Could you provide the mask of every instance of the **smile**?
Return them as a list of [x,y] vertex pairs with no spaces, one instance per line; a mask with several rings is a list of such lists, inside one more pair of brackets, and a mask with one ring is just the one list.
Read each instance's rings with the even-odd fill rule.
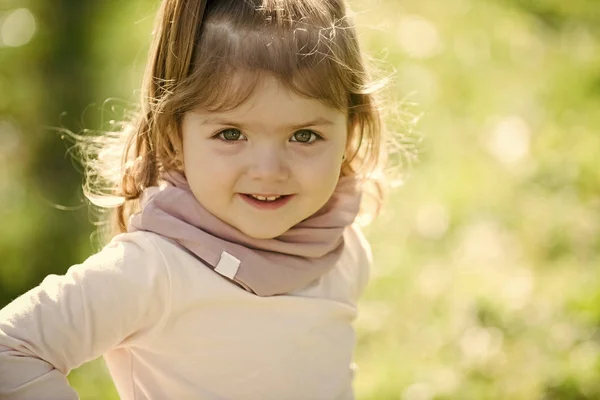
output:
[[251,194],[249,194],[249,196],[262,201],[274,201],[282,197],[282,195],[272,196],[263,196]]
[[250,194],[245,194],[239,193],[240,197],[247,203],[255,208],[263,210],[274,210],[284,206],[286,204],[295,196],[293,195],[285,195],[265,196]]

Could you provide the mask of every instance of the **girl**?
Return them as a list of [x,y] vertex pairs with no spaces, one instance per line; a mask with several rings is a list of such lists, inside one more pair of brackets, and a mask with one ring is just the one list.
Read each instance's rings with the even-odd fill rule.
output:
[[[356,315],[356,303],[367,282],[371,251],[354,222],[360,210],[361,193],[380,199],[384,148],[378,111],[373,96],[376,86],[370,80],[344,0],[164,0],[159,11],[138,118],[118,136],[104,138],[104,144],[87,164],[89,185],[108,184],[109,192],[86,191],[89,198],[98,205],[117,199],[114,238],[99,252],[61,276],[50,275],[40,284],[0,311],[0,399],[77,399],[65,376],[74,368],[103,354],[122,399],[352,399],[352,358],[354,335],[351,324]],[[117,175],[109,168],[117,145],[123,161]]]

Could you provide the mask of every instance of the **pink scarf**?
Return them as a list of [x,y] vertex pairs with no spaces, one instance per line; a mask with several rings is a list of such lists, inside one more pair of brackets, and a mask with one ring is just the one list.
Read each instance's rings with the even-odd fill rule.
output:
[[331,198],[319,211],[291,228],[283,234],[273,239],[253,239],[208,212],[196,199],[183,176],[178,173],[171,172],[163,175],[166,186],[146,188],[142,196],[142,211],[133,215],[130,220],[129,231],[150,231],[171,239],[192,253],[206,265],[246,290],[259,296],[269,296],[287,293],[305,287],[331,269],[339,258],[344,248],[343,232],[354,220],[359,210],[360,196],[354,177],[341,177]]

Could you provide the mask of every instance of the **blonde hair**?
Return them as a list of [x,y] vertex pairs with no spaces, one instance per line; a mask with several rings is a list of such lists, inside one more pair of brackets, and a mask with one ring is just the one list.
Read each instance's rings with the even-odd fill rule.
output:
[[92,203],[112,210],[113,220],[107,238],[127,230],[128,217],[139,209],[139,196],[148,187],[157,185],[161,171],[174,169],[182,172],[180,123],[185,113],[199,107],[215,111],[235,108],[251,96],[263,72],[273,74],[291,91],[323,102],[347,113],[349,121],[348,143],[342,168],[342,175],[353,175],[360,179],[362,189],[380,204],[383,198],[385,182],[383,169],[386,159],[386,150],[380,113],[375,96],[383,84],[372,80],[365,57],[359,45],[355,28],[344,0],[163,0],[157,15],[153,40],[143,81],[139,111],[117,132],[88,139],[87,146],[85,195]]

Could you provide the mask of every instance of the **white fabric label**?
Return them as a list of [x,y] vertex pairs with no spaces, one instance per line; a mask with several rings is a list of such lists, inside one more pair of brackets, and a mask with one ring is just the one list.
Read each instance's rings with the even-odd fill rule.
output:
[[228,278],[233,279],[239,269],[240,261],[236,258],[228,253],[224,251],[221,254],[220,259],[215,269],[215,271]]

